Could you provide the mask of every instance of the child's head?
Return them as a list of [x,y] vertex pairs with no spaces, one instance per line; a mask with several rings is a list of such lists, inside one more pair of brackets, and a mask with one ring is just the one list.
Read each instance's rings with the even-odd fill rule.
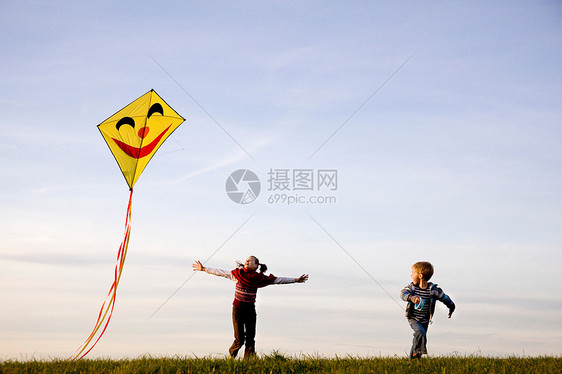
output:
[[243,266],[246,270],[252,271],[256,271],[259,266],[259,271],[262,273],[266,271],[267,271],[267,265],[263,264],[260,264],[259,260],[256,256],[251,256],[246,259],[246,260]]
[[[414,277],[414,273],[416,273],[418,277],[422,278],[426,281],[430,280],[434,272],[433,266],[428,262],[416,262],[412,267],[412,276],[414,280],[414,283],[416,283]],[[419,284],[419,279],[418,282]]]

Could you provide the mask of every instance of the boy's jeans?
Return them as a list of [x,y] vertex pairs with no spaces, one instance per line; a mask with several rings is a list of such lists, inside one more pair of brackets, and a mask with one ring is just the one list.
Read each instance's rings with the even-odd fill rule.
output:
[[429,323],[421,323],[413,319],[408,319],[410,326],[414,330],[413,336],[413,340],[411,349],[410,354],[410,358],[412,358],[414,354],[427,354],[427,348],[426,350],[427,340],[427,332]]

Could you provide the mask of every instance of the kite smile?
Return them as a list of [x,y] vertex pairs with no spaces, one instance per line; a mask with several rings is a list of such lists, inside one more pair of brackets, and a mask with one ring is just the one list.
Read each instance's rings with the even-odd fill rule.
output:
[[135,147],[122,142],[114,138],[112,138],[115,143],[119,146],[119,148],[129,156],[138,159],[145,157],[151,154],[167,131],[168,131],[171,125],[170,125],[151,142],[147,145],[142,147]]

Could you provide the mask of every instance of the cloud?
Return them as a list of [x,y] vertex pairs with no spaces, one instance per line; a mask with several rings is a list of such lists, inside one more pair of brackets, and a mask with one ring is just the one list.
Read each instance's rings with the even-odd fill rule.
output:
[[8,262],[12,262],[61,266],[78,265],[82,264],[93,265],[111,263],[110,259],[100,256],[84,255],[56,252],[49,252],[45,253],[35,252],[29,253],[0,253],[0,260]]
[[252,146],[246,149],[246,151],[239,149],[232,152],[218,159],[212,160],[212,162],[206,166],[197,170],[188,173],[173,181],[168,182],[166,183],[172,185],[185,182],[187,180],[197,176],[225,168],[227,166],[235,164],[245,159],[248,159],[248,153],[252,154],[274,142],[274,137],[266,137],[254,142]]

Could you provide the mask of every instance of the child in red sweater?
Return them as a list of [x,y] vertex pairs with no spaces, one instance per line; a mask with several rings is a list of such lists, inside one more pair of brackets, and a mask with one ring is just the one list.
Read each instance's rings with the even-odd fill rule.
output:
[[260,264],[259,260],[254,256],[250,256],[246,260],[244,264],[238,263],[238,267],[230,272],[220,269],[209,268],[202,265],[200,261],[195,261],[193,265],[193,271],[203,271],[218,276],[224,277],[236,282],[235,293],[232,315],[235,339],[229,350],[230,356],[235,358],[241,346],[245,344],[244,358],[255,355],[255,343],[256,319],[255,302],[257,293],[257,289],[273,284],[303,283],[307,281],[308,275],[304,274],[297,278],[276,277],[271,274],[267,276],[263,273],[267,270],[266,264]]

